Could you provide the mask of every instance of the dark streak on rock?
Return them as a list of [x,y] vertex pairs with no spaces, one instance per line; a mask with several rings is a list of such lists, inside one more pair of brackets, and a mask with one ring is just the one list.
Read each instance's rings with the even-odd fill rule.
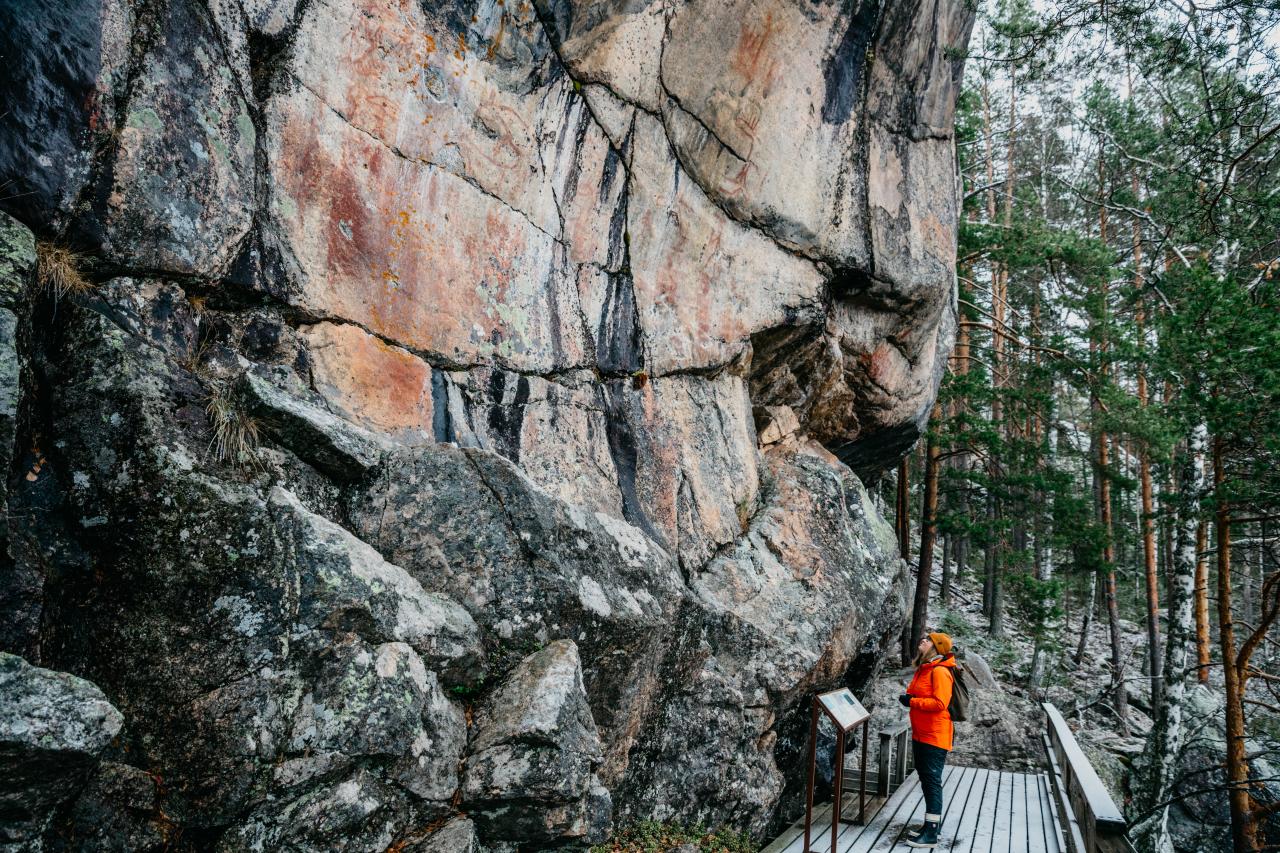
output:
[[860,100],[862,76],[867,48],[875,32],[879,8],[875,0],[861,0],[856,11],[851,15],[848,29],[823,67],[826,89],[822,112],[823,122],[830,124],[843,124],[849,121],[854,107]]
[[862,438],[840,445],[828,447],[841,461],[852,469],[870,488],[890,465],[885,464],[906,455],[923,434],[923,426],[915,421],[891,427],[881,428]]
[[636,489],[638,452],[634,426],[629,416],[626,395],[632,393],[628,379],[610,381],[601,385],[602,407],[604,411],[609,452],[614,466],[621,495],[625,520],[641,529],[653,540],[667,547],[666,537],[655,527],[644,512]]
[[609,284],[596,337],[596,356],[600,369],[608,373],[632,374],[644,369],[644,362],[640,322],[635,300],[634,286],[629,271],[608,274]]
[[[561,202],[564,206],[570,204],[576,196],[582,167],[581,153],[591,121],[591,116],[583,99],[577,95],[572,95],[571,99],[577,99],[579,110],[579,119],[574,130],[574,140],[571,160],[564,186],[564,193]],[[561,143],[568,134],[566,127],[561,137]],[[557,150],[557,156],[561,156],[561,151]]]
[[[530,397],[530,386],[528,378],[522,375],[509,374],[496,369],[490,376],[488,392],[490,397],[488,420],[490,436],[496,450],[513,462],[519,462],[522,430],[524,419],[524,411]],[[514,396],[510,403],[506,401],[511,378],[515,380]]]
[[443,443],[457,440],[449,410],[447,380],[442,370],[432,367],[431,372],[432,422],[433,437],[436,441]]

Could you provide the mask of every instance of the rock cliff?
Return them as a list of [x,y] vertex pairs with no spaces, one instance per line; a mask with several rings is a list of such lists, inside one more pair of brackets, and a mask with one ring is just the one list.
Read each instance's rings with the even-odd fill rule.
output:
[[889,529],[862,486],[915,442],[930,409],[955,331],[952,111],[973,12],[962,0],[478,0],[0,0],[0,219],[0,450],[9,460],[0,601],[0,648],[15,697],[49,696],[76,743],[27,743],[32,701],[0,702],[0,764],[49,767],[26,788],[0,791],[1,842],[17,849],[509,850],[598,841],[615,822],[636,817],[726,823],[760,834],[795,807],[808,696],[820,688],[866,682],[902,622],[906,578]]

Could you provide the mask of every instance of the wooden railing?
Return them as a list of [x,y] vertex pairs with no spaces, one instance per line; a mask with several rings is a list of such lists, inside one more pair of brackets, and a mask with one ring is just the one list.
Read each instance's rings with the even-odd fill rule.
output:
[[[908,722],[904,721],[899,724],[879,731],[875,775],[869,781],[865,791],[881,801],[873,804],[873,809],[878,809],[879,805],[901,786],[914,768],[914,758],[910,745],[910,728]],[[845,792],[858,792],[861,782],[861,767],[847,765],[843,779]]]
[[1133,849],[1126,835],[1127,825],[1123,816],[1085,755],[1058,709],[1050,703],[1043,703],[1046,719],[1044,742],[1051,769],[1060,816],[1068,830],[1068,839],[1075,853],[1132,853]]

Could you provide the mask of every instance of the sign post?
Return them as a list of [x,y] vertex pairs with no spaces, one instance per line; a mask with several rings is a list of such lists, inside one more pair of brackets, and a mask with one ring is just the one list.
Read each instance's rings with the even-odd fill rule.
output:
[[836,761],[834,771],[834,800],[832,816],[830,853],[837,853],[838,832],[841,821],[841,813],[846,735],[859,725],[863,726],[861,761],[861,773],[859,785],[859,822],[865,822],[865,806],[867,747],[868,740],[866,728],[871,716],[849,690],[846,688],[818,695],[814,698],[811,718],[809,763],[803,853],[810,853],[811,829],[816,771],[816,745],[820,716],[825,715],[832,721],[837,733]]

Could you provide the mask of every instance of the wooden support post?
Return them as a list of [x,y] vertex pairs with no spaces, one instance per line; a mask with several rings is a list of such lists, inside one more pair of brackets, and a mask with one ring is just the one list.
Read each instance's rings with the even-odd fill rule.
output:
[[809,743],[809,765],[803,853],[810,853],[810,837],[814,795],[816,763],[816,742],[818,730],[819,709],[816,699],[813,703]]
[[[836,734],[836,748],[834,758],[834,799],[831,817],[831,851],[836,849],[842,818],[841,814],[845,780],[845,753],[848,735],[859,726],[863,726],[864,734],[860,791],[865,792],[866,778],[866,741],[870,714],[846,687],[814,696],[810,732],[809,766],[804,833],[804,853],[810,853],[814,792],[816,780],[816,752],[820,713],[825,713],[834,726]],[[860,811],[865,810],[864,799],[860,794]]]
[[830,851],[834,853],[837,849],[838,830],[841,822],[840,818],[843,795],[843,779],[845,748],[845,733],[837,727],[837,743],[835,773],[835,788],[831,834],[831,842]]
[[[861,767],[859,797],[859,824],[865,825],[866,821],[865,809],[866,805],[865,801],[866,787],[869,732],[870,718],[862,724]],[[831,853],[836,853],[834,845]]]

